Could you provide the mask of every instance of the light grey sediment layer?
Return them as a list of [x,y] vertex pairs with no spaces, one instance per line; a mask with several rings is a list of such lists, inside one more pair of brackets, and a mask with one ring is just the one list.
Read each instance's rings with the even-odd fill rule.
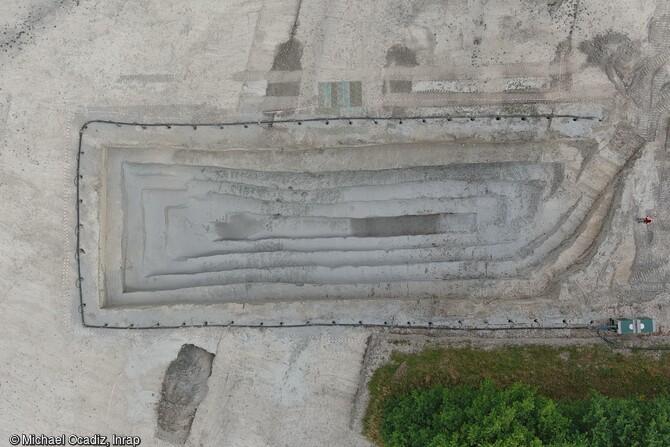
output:
[[[598,146],[588,139],[554,139],[538,142],[475,140],[465,148],[461,143],[440,140],[445,129],[468,134],[468,124],[456,128],[448,119],[422,129],[435,133],[433,141],[416,141],[411,134],[396,134],[393,126],[305,123],[290,130],[280,123],[271,127],[156,127],[92,124],[83,133],[81,161],[81,240],[82,294],[90,324],[129,322],[135,315],[168,325],[206,320],[214,324],[239,320],[242,314],[264,315],[268,322],[298,306],[302,315],[327,305],[322,302],[352,303],[346,307],[364,318],[357,300],[371,300],[394,309],[410,305],[411,299],[437,299],[462,296],[520,298],[538,295],[587,248],[607,207],[600,191],[621,167],[597,154]],[[310,147],[313,142],[332,141],[333,147]],[[276,147],[249,149],[263,140]],[[179,318],[169,312],[175,306],[180,307]],[[365,144],[369,141],[388,140],[385,144]],[[341,144],[354,136],[357,144]]]
[[[520,163],[472,164],[371,171],[351,170],[314,173],[235,170],[204,166],[172,165],[123,162],[122,166],[123,240],[123,292],[164,291],[232,284],[272,283],[303,284],[364,284],[400,281],[440,281],[451,277],[514,276],[516,268],[483,265],[481,261],[499,261],[518,258],[516,251],[538,234],[533,232],[519,233],[515,227],[531,225],[541,198],[547,198],[562,179],[560,165],[553,163]],[[460,241],[455,249],[441,237],[455,233],[475,235],[470,243]],[[300,243],[301,250],[284,250],[284,243]],[[349,238],[360,244],[355,250],[346,247]],[[463,261],[475,264],[466,274],[462,267]],[[420,237],[433,237],[428,247]],[[404,239],[404,246],[397,247],[397,238]],[[498,244],[501,239],[517,243]]]

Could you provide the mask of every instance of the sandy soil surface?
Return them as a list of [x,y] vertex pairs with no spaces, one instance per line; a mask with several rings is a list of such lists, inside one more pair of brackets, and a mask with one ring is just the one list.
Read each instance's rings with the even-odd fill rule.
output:
[[[368,336],[381,330],[375,327],[338,327],[339,323],[483,328],[510,325],[579,326],[617,316],[654,316],[662,330],[668,323],[669,233],[667,129],[670,106],[670,9],[665,1],[594,0],[510,1],[498,6],[486,1],[225,0],[221,2],[44,0],[4,0],[0,6],[0,268],[0,443],[14,434],[140,435],[143,445],[175,445],[184,434],[166,435],[159,408],[181,408],[168,419],[187,430],[185,443],[192,446],[367,445],[352,422]],[[189,149],[230,152],[227,164],[206,163],[211,168],[318,172],[322,162],[343,171],[419,166],[506,162],[561,165],[561,182],[550,180],[546,197],[540,185],[498,188],[510,205],[507,234],[523,240],[537,230],[547,241],[513,253],[512,263],[537,256],[536,268],[520,271],[512,283],[498,280],[468,264],[444,282],[444,295],[418,296],[408,282],[394,282],[387,297],[360,296],[354,287],[329,300],[320,295],[272,304],[244,299],[198,306],[182,296],[174,306],[128,305],[105,321],[126,329],[91,328],[82,324],[82,313],[109,310],[100,288],[105,282],[98,269],[118,273],[122,264],[93,262],[94,273],[79,280],[79,258],[100,254],[99,234],[107,235],[99,206],[89,208],[87,246],[77,245],[78,154],[81,126],[92,120],[130,123],[115,136],[90,147],[111,147],[123,141],[126,148],[181,149],[181,158],[167,160],[174,165],[196,165]],[[131,123],[166,123],[197,124],[242,123],[240,129],[203,149],[202,140],[183,134],[180,148],[170,147],[168,130],[144,129]],[[364,231],[380,236],[375,222],[309,221],[309,229],[328,228],[327,236]],[[86,172],[81,187],[108,177],[102,169]],[[521,207],[524,189],[541,195],[529,210]],[[184,328],[136,329],[177,320],[189,323]],[[499,253],[486,247],[463,254],[478,260]],[[407,150],[427,141],[438,145],[419,156]],[[190,379],[164,382],[172,365]],[[200,327],[208,320],[226,326],[234,321],[254,327]],[[91,187],[81,198],[84,208],[101,191]],[[247,224],[232,228],[247,239],[255,237]],[[331,326],[259,328],[309,322]],[[466,217],[443,224],[468,227],[473,221]],[[495,194],[473,178],[482,198]],[[202,186],[201,194],[226,185],[218,181]],[[199,207],[195,224],[213,220]],[[104,209],[122,213],[122,204],[109,201]],[[652,226],[636,221],[645,214],[655,217]],[[199,347],[188,355],[178,356],[184,345]],[[413,215],[410,206],[395,206],[401,215]],[[535,209],[530,219],[513,220]],[[474,283],[459,282],[474,272]],[[360,210],[353,218],[372,218]],[[199,232],[187,233],[195,245]],[[269,127],[270,120],[291,122]],[[367,118],[349,125],[349,117]],[[271,297],[273,284],[261,290]],[[426,206],[425,215],[441,213]]]

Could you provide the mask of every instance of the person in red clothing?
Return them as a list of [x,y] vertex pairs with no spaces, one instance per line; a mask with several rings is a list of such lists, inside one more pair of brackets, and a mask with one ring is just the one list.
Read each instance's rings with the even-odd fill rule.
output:
[[642,219],[643,224],[644,223],[647,224],[651,224],[652,222],[652,217],[648,216],[647,216]]

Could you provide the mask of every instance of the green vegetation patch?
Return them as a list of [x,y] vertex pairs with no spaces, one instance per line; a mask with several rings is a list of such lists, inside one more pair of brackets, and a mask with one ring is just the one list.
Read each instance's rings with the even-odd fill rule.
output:
[[[444,348],[429,349],[415,354],[393,353],[390,362],[377,370],[369,383],[370,401],[365,420],[365,434],[378,445],[385,445],[382,427],[388,420],[389,411],[394,406],[389,403],[423,390],[441,390],[465,387],[476,389],[488,382],[497,389],[504,390],[518,382],[528,385],[530,390],[535,390],[538,399],[545,399],[561,408],[561,415],[573,428],[580,416],[586,414],[584,404],[601,399],[617,403],[617,399],[644,403],[665,394],[670,387],[670,354],[648,352],[625,353],[617,352],[606,346],[556,347],[535,345],[509,347],[492,350],[480,350],[469,348],[450,349]],[[581,413],[573,408],[582,408]],[[434,446],[450,445],[438,443]],[[539,409],[543,402],[538,401]]]
[[593,392],[588,399],[556,402],[549,398],[538,395],[536,389],[519,382],[500,390],[491,379],[486,379],[477,387],[461,386],[446,388],[441,385],[392,397],[384,404],[381,432],[385,447],[560,447],[661,447],[670,445],[670,399],[665,395],[648,401],[609,398]]

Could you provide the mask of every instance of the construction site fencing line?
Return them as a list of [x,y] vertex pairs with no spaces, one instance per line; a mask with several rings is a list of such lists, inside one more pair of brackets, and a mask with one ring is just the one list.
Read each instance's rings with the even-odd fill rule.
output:
[[434,324],[430,322],[427,324],[407,325],[392,323],[368,323],[361,321],[357,323],[312,323],[308,321],[301,324],[281,324],[264,325],[263,321],[258,324],[235,324],[234,321],[228,324],[212,323],[171,325],[135,326],[131,324],[127,326],[99,325],[87,324],[84,317],[85,306],[81,282],[85,280],[81,275],[81,257],[85,252],[80,245],[80,234],[84,227],[80,220],[80,206],[82,202],[80,195],[79,182],[83,177],[80,171],[83,135],[88,126],[95,123],[122,126],[137,126],[144,129],[159,127],[192,127],[195,131],[199,127],[217,127],[221,129],[234,126],[241,126],[245,128],[252,125],[266,126],[271,127],[275,124],[323,123],[327,125],[331,122],[346,122],[351,125],[355,121],[377,124],[382,123],[416,121],[427,124],[432,120],[443,120],[466,119],[470,122],[480,119],[515,119],[544,118],[548,120],[556,118],[568,118],[574,120],[593,120],[602,121],[601,117],[566,114],[538,114],[534,115],[514,114],[450,114],[444,115],[393,117],[356,116],[346,117],[273,119],[215,123],[179,123],[171,122],[151,123],[129,122],[97,119],[85,122],[80,129],[77,154],[76,173],[74,180],[76,188],[76,209],[77,225],[74,231],[76,239],[76,249],[74,257],[77,262],[77,277],[75,284],[79,291],[79,303],[78,310],[83,326],[93,328],[118,329],[174,329],[186,327],[219,327],[266,328],[333,327],[372,327],[402,329],[418,329],[472,331],[537,330],[598,329],[590,325],[572,325],[568,324],[544,326],[537,320],[531,325],[513,324],[491,326],[487,324],[471,326],[464,326],[460,321],[455,325]]

